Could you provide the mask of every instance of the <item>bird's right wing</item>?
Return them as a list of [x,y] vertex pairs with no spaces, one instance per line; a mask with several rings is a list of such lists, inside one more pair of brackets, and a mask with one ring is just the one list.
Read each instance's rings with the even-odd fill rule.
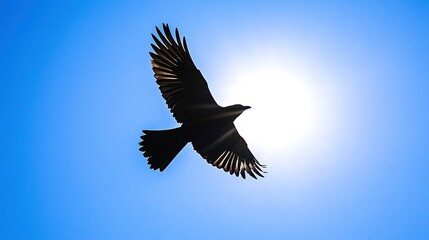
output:
[[246,178],[246,173],[256,179],[256,175],[263,177],[262,173],[266,173],[261,169],[266,166],[261,164],[258,161],[249,149],[245,140],[241,137],[233,124],[225,127],[224,131],[218,131],[217,133],[201,135],[199,138],[193,140],[192,144],[193,144],[195,150],[209,163],[218,168],[237,176],[241,175],[244,178]]
[[179,123],[194,121],[205,118],[209,112],[215,108],[220,108],[209,91],[208,85],[201,73],[194,64],[188,50],[185,37],[182,43],[177,28],[175,32],[176,40],[173,37],[167,24],[163,24],[164,35],[157,27],[156,30],[161,41],[152,34],[154,40],[157,46],[150,44],[156,53],[150,52],[152,59],[152,68],[155,74],[156,81],[167,104],[176,119]]

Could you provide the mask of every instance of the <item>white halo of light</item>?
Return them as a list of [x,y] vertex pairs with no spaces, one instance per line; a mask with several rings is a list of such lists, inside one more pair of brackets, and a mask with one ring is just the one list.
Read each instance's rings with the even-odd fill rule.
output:
[[317,82],[320,78],[315,75],[319,72],[312,66],[305,65],[305,61],[294,61],[293,55],[285,59],[278,54],[268,54],[266,51],[263,55],[249,56],[239,59],[230,58],[227,69],[230,69],[220,78],[224,80],[221,84],[228,87],[222,89],[222,105],[226,105],[238,103],[253,107],[242,114],[235,122],[239,132],[246,140],[251,149],[266,156],[279,156],[292,155],[312,149],[320,148],[326,136],[326,132],[330,131],[326,111],[326,107],[328,99],[324,90]]
[[284,72],[278,67],[271,64],[268,66],[254,66],[251,71],[235,76],[236,80],[232,85],[228,94],[232,95],[240,91],[240,97],[245,105],[249,104],[253,109],[247,112],[250,116],[246,118],[240,118],[236,121],[245,132],[253,132],[258,138],[275,140],[273,141],[260,141],[261,146],[271,151],[284,150],[284,147],[289,148],[294,145],[302,143],[314,130],[317,124],[318,112],[317,102],[314,96],[314,91],[303,83],[293,77],[285,76]]

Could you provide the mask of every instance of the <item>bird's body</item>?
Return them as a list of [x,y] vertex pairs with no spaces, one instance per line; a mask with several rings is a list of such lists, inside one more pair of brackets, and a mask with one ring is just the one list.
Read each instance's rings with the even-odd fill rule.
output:
[[157,46],[152,44],[155,53],[151,53],[153,70],[163,97],[177,121],[183,125],[174,129],[154,131],[144,130],[140,150],[144,152],[144,156],[148,158],[148,162],[151,168],[163,171],[186,144],[191,141],[195,150],[212,165],[238,176],[245,178],[245,172],[255,178],[256,174],[263,177],[261,173],[264,166],[260,164],[249,150],[245,141],[238,133],[233,122],[242,112],[251,107],[243,106],[238,104],[226,107],[222,107],[218,105],[209,91],[207,83],[201,73],[195,66],[188,51],[185,38],[182,45],[177,28],[175,41],[167,25],[163,25],[165,36],[156,28],[158,34],[162,42],[152,35]]

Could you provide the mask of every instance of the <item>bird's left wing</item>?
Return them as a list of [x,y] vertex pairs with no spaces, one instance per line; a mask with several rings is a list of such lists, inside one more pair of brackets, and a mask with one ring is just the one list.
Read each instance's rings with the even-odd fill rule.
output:
[[246,173],[256,179],[256,175],[263,177],[262,173],[266,173],[262,169],[265,165],[260,164],[249,149],[245,140],[241,137],[233,124],[226,126],[223,131],[218,131],[215,133],[203,135],[196,139],[194,139],[192,143],[195,150],[209,163],[218,168],[237,176],[241,175],[244,178],[246,178]]
[[220,108],[209,91],[208,85],[201,73],[196,67],[193,62],[188,49],[185,38],[181,41],[178,30],[175,31],[176,39],[173,38],[168,25],[163,25],[164,35],[157,27],[156,30],[159,36],[160,40],[152,34],[152,36],[156,44],[151,45],[155,52],[150,52],[152,59],[152,68],[155,74],[155,78],[163,97],[174,116],[179,123],[197,121],[206,118],[214,108]]

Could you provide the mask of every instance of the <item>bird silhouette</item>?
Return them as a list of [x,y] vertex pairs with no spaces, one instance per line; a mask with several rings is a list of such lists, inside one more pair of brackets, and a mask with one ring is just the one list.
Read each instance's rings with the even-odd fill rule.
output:
[[263,177],[262,173],[266,173],[262,169],[265,165],[260,164],[249,149],[246,142],[239,134],[233,122],[244,111],[250,107],[238,104],[224,107],[218,105],[210,92],[206,81],[193,62],[188,49],[185,37],[181,40],[177,27],[175,31],[175,40],[167,24],[163,24],[164,34],[156,27],[160,40],[152,33],[152,37],[156,45],[151,44],[154,51],[149,53],[152,58],[151,62],[155,77],[161,93],[174,117],[181,126],[177,128],[165,130],[143,130],[142,140],[139,144],[144,156],[148,158],[148,163],[151,169],[163,171],[187,143],[191,142],[194,148],[208,163],[233,175],[246,177],[246,173],[256,179],[256,175]]

